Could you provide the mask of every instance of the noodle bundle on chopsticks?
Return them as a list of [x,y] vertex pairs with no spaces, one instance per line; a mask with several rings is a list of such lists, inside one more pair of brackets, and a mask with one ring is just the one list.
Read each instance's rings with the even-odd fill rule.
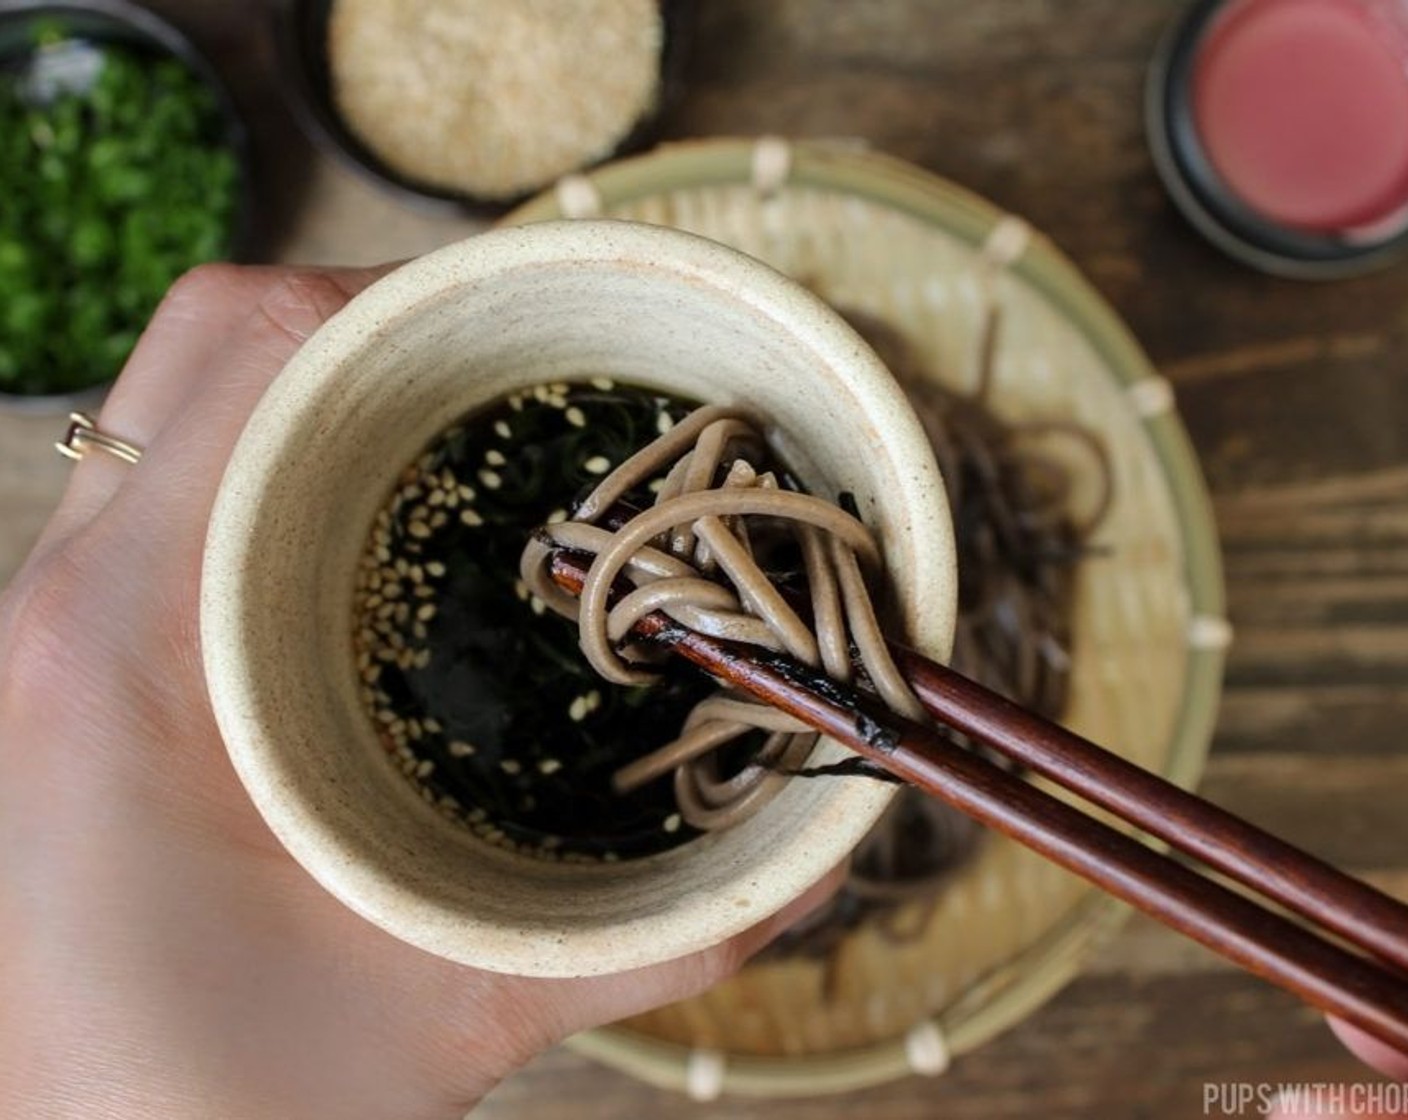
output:
[[[685,626],[710,635],[786,653],[842,682],[853,679],[852,646],[858,651],[859,670],[887,705],[913,719],[924,719],[923,710],[888,654],[865,577],[878,577],[881,558],[871,533],[859,520],[829,501],[784,487],[761,434],[739,411],[711,405],[697,410],[605,477],[569,520],[546,526],[524,551],[521,570],[526,586],[553,610],[578,621],[584,655],[605,679],[622,684],[647,683],[652,650],[620,645],[643,615],[660,610]],[[795,719],[741,695],[722,689],[693,708],[679,737],[618,771],[616,788],[629,791],[673,771],[675,794],[683,820],[697,828],[712,829],[739,823],[758,811],[806,761],[817,735]],[[545,565],[556,547],[595,555],[579,599],[556,587]],[[620,497],[663,473],[654,505],[613,530],[601,526]],[[804,621],[777,586],[796,570],[804,580],[812,618]],[[766,735],[759,749],[734,768],[723,764],[724,749],[754,731]],[[634,588],[608,610],[609,590],[622,577]]]

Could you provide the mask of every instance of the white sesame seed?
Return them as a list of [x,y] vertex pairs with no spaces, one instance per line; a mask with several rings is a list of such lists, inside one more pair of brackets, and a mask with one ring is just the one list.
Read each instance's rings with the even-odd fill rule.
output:
[[579,722],[583,720],[588,713],[587,697],[580,695],[572,700],[568,710],[569,719],[575,722]]
[[602,391],[611,391],[615,386],[613,379],[602,377],[595,377],[590,380],[590,384],[595,388]]
[[559,508],[549,513],[546,519],[546,523],[550,525],[565,522],[567,519],[567,510]]
[[484,460],[490,467],[499,467],[504,465],[508,461],[503,453],[496,449],[492,448],[485,452]]
[[680,813],[673,813],[666,817],[662,824],[663,830],[667,833],[673,833],[679,830],[682,823],[682,819]]
[[441,724],[433,717],[427,716],[422,721],[424,729],[429,733],[440,733],[443,729]]
[[475,511],[471,509],[465,509],[460,512],[460,521],[465,525],[471,527],[481,526],[483,523],[483,518]]
[[502,419],[494,421],[493,430],[501,439],[511,439],[512,432],[508,423]]
[[568,423],[572,426],[580,428],[586,426],[586,418],[584,412],[578,407],[572,406],[566,409],[565,416]]
[[407,531],[412,538],[423,539],[428,538],[431,534],[431,529],[424,521],[418,520],[410,521]]
[[457,486],[457,492],[462,499],[468,501],[472,501],[476,496],[475,490],[470,486],[466,484],[461,484]]
[[656,423],[657,432],[662,435],[668,433],[673,427],[675,422],[668,412],[662,411],[657,414]]
[[476,753],[476,748],[472,745],[466,742],[459,740],[455,740],[450,742],[448,749],[451,756],[457,758],[463,758],[468,757]]
[[597,689],[592,689],[586,695],[587,708],[589,712],[594,711],[599,708],[602,700],[601,694]]
[[500,475],[494,471],[489,469],[483,469],[479,471],[477,476],[486,489],[492,490],[496,490],[500,488],[502,484],[502,479]]
[[523,407],[524,403],[522,395],[518,394],[509,395],[508,402],[509,407],[514,411],[521,411]]
[[604,456],[598,455],[590,458],[583,464],[583,468],[589,473],[599,475],[604,474],[609,470],[611,465],[609,460]]
[[426,759],[419,762],[416,768],[416,773],[417,777],[424,778],[430,776],[433,772],[435,768],[434,760]]
[[550,758],[539,761],[538,770],[545,775],[550,775],[558,771],[562,768],[562,764],[559,760]]
[[425,565],[425,571],[433,577],[443,577],[446,573],[446,567],[441,561],[428,561]]
[[523,580],[519,579],[515,581],[514,588],[515,594],[517,598],[523,601],[527,601],[529,597],[529,592],[526,584]]
[[531,609],[534,614],[540,616],[544,614],[546,607],[545,602],[536,595],[532,595],[529,600]]
[[514,759],[505,759],[500,761],[500,767],[504,773],[511,775],[516,775],[521,773],[522,767],[520,762]]
[[417,620],[421,622],[426,622],[434,618],[436,611],[435,604],[427,603],[420,606],[416,613]]

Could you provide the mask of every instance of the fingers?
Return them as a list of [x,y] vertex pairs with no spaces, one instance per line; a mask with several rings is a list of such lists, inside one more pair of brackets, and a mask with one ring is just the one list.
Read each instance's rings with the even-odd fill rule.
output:
[[[173,420],[206,395],[220,390],[230,360],[250,375],[251,370],[268,383],[296,348],[288,340],[305,337],[360,290],[389,269],[304,271],[280,268],[207,265],[184,275],[165,297],[107,399],[97,422],[102,430],[149,450]],[[73,478],[49,534],[66,534],[91,521],[121,487],[155,469],[145,463],[134,467],[97,452],[75,466]],[[263,348],[262,342],[271,322],[286,318],[290,329],[283,347]],[[257,354],[267,355],[260,367]]]
[[164,427],[153,439],[143,465],[154,469],[136,472],[119,498],[124,510],[147,511],[159,518],[162,538],[199,552],[203,545],[209,512],[233,447],[265,389],[304,342],[355,295],[388,270],[379,269],[284,273],[265,289],[249,314],[237,325],[218,361],[211,366],[209,380],[182,410],[176,421]]
[[[206,264],[183,275],[166,294],[105,401],[97,421],[100,429],[144,448],[192,388],[202,383],[204,372],[237,324],[246,319],[278,269]],[[74,467],[73,477],[50,530],[59,532],[90,521],[129,475],[130,466],[98,452]]]
[[[1408,1080],[1408,1057],[1360,1030],[1342,1021],[1329,1017],[1329,1025],[1338,1038],[1354,1055],[1379,1072],[1399,1080]],[[1310,1117],[1330,1118],[1348,1116],[1343,1111],[1327,1112],[1320,1100],[1298,1100],[1295,1091],[1283,1092],[1267,1114],[1268,1120],[1306,1120]],[[1366,1111],[1362,1105],[1353,1110],[1353,1115],[1364,1120],[1387,1120],[1388,1112]],[[1401,1115],[1397,1110],[1392,1115]]]
[[201,375],[226,345],[235,328],[245,322],[266,291],[282,277],[284,269],[214,264],[195,268],[178,279],[164,297],[104,405],[100,419],[105,428],[126,432],[133,438],[147,444],[203,380]]
[[1355,1027],[1332,1017],[1328,1020],[1331,1028],[1343,1044],[1354,1054],[1367,1064],[1380,1072],[1397,1079],[1408,1080],[1408,1056],[1397,1051]]

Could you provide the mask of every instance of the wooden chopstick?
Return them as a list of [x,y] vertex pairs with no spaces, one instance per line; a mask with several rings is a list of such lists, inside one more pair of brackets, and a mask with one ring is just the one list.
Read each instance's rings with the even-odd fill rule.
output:
[[1274,901],[1337,934],[1352,945],[1408,972],[1408,907],[1301,850],[947,668],[892,642],[891,652],[925,708],[941,722],[1025,766]]
[[[632,636],[663,645],[731,686],[793,715],[887,771],[1024,844],[1247,969],[1408,1054],[1408,980],[1390,968],[1355,954],[1105,824],[926,727],[881,709],[874,699],[789,658],[701,635],[656,612],[639,621]],[[1408,909],[1275,838],[908,650],[900,650],[900,663],[924,704],[950,727],[1005,753],[1088,799],[1185,851],[1379,957],[1402,963],[1408,932]],[[552,578],[573,594],[580,593],[590,560],[561,550],[552,556]],[[1170,806],[1170,817],[1160,821],[1161,806]]]

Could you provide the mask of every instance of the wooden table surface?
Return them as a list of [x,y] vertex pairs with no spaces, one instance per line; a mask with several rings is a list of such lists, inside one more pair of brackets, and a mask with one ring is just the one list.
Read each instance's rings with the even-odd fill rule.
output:
[[[668,135],[855,136],[967,185],[1046,231],[1125,317],[1175,389],[1216,501],[1236,637],[1228,663],[1226,697],[1202,791],[1215,800],[1408,898],[1408,333],[1408,264],[1364,279],[1315,286],[1265,278],[1222,258],[1175,214],[1157,182],[1144,144],[1140,100],[1149,55],[1184,0],[706,0],[685,93]],[[1288,998],[1138,919],[1042,1012],[934,1080],[912,1079],[841,1099],[699,1104],[647,1088],[563,1050],[547,1055],[501,1087],[479,1112],[493,1120],[658,1116],[805,1119],[860,1114],[872,1119],[1201,1115],[1204,1082],[1332,1081],[1371,1076],[1338,1048],[1316,1017]],[[351,263],[412,255],[482,227],[404,208],[308,150],[276,95],[261,13],[215,0],[167,0],[159,5],[218,58],[250,115],[267,170],[271,259]],[[65,466],[48,450],[62,419],[0,416],[0,582],[18,566],[64,483]]]

